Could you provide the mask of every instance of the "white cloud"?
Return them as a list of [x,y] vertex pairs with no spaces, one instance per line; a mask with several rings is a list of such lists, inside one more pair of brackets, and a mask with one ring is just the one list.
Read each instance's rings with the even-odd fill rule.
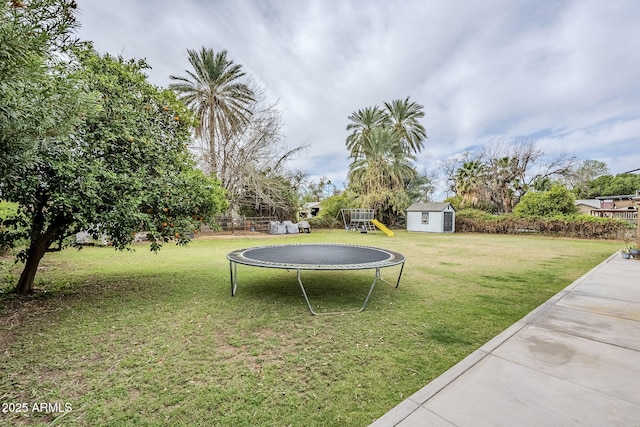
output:
[[82,11],[80,37],[94,41],[99,51],[146,59],[153,68],[149,74],[154,83],[167,86],[170,74],[180,75],[189,67],[185,50],[206,47],[226,51],[266,88],[268,95],[279,102],[285,124],[284,130],[289,148],[310,144],[308,152],[296,158],[295,165],[313,176],[328,176],[335,182],[345,181],[348,161],[345,145],[347,117],[354,110],[408,96],[425,106],[425,125],[429,138],[418,163],[433,167],[435,163],[486,141],[508,141],[521,136],[537,139],[545,149],[563,147],[581,158],[607,161],[613,174],[640,167],[640,144],[637,137],[640,96],[640,4],[632,0],[542,0],[538,2],[514,2],[506,0],[462,1],[408,1],[270,0],[220,1],[186,0],[179,2],[113,0],[109,2],[77,0]]

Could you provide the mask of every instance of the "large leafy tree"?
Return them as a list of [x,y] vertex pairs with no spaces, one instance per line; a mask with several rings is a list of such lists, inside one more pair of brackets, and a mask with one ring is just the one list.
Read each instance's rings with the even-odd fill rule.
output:
[[69,131],[78,120],[78,111],[85,97],[82,93],[74,91],[67,79],[61,76],[61,65],[52,52],[66,53],[76,42],[70,38],[70,32],[75,26],[73,12],[76,6],[74,1],[34,0],[25,5],[21,2],[0,2],[0,146],[2,150],[0,157],[0,180],[12,179],[8,174],[17,165],[23,165],[28,161],[33,139],[45,135],[62,134]]
[[208,150],[208,165],[210,174],[216,176],[220,168],[220,163],[225,157],[220,151],[225,148],[226,142],[230,140],[238,131],[249,123],[252,113],[252,107],[255,101],[255,95],[252,89],[242,80],[245,75],[241,65],[227,58],[227,51],[216,52],[203,47],[199,50],[188,50],[188,59],[194,70],[185,70],[186,76],[170,76],[175,82],[169,86],[179,95],[179,99],[187,104],[196,114],[199,123],[196,129],[196,137],[205,139]]
[[[158,89],[146,81],[144,62],[97,55],[89,46],[67,51],[62,63],[54,42],[60,41],[64,48],[69,41],[63,35],[70,30],[72,5],[70,1],[63,11],[67,20],[57,20],[56,31],[38,33],[41,24],[14,13],[8,21],[25,30],[21,35],[29,48],[24,57],[30,60],[15,64],[16,71],[26,66],[31,74],[9,73],[3,75],[3,87],[33,86],[38,97],[19,98],[12,112],[1,110],[0,119],[24,130],[21,134],[11,128],[2,130],[0,160],[0,194],[3,199],[18,204],[19,213],[3,223],[0,244],[5,247],[15,246],[26,240],[27,248],[19,252],[18,258],[26,263],[15,289],[20,293],[32,292],[38,264],[48,251],[61,249],[78,230],[87,230],[95,236],[105,233],[116,248],[123,249],[134,240],[136,232],[146,230],[154,251],[171,239],[183,244],[201,222],[225,207],[224,195],[218,184],[194,169],[188,150],[193,120],[186,108],[171,91]],[[29,41],[29,37],[46,38],[51,34],[61,34],[59,38],[41,44]],[[65,4],[53,1],[33,2],[48,11],[48,6]]]
[[587,197],[610,196],[636,194],[636,192],[640,190],[640,174],[628,173],[620,174],[614,176],[610,175],[602,175],[591,181],[588,185],[588,189],[583,195],[583,197]]

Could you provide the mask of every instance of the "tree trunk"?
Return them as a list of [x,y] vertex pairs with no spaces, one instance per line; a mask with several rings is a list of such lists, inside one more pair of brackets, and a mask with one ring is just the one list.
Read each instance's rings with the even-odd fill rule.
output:
[[209,136],[209,145],[208,143],[209,151],[209,158],[210,176],[214,177],[218,177],[217,158],[217,151],[215,136],[215,116],[209,117]]
[[47,247],[47,242],[41,239],[40,241],[32,243],[28,251],[27,258],[24,269],[16,286],[15,290],[17,294],[25,295],[33,292],[34,288],[34,281],[40,261],[45,255]]
[[[40,262],[49,248],[52,242],[59,232],[69,225],[71,220],[63,216],[58,216],[43,233],[36,236],[32,236],[30,246],[27,255],[26,263],[15,290],[17,294],[25,295],[33,292],[35,276]],[[39,215],[34,221],[41,220],[43,216]]]

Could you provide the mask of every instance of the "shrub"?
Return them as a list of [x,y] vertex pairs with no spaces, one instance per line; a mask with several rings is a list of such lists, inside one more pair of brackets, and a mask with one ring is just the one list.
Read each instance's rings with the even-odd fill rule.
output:
[[308,219],[308,220],[313,227],[320,228],[329,228],[342,227],[342,219],[340,216],[340,209],[356,208],[358,207],[355,201],[355,197],[350,191],[343,191],[342,193],[327,198],[321,201],[321,208],[318,216]]
[[524,195],[514,209],[514,214],[525,217],[551,217],[559,215],[570,215],[578,213],[575,204],[575,199],[572,193],[565,187],[558,185],[553,185],[549,191],[529,192]]
[[448,198],[443,201],[449,203],[450,203],[455,210],[458,211],[461,209],[462,199],[463,198],[459,195],[455,195],[453,196]]
[[510,214],[500,215],[494,215],[476,210],[462,210],[456,213],[456,230],[462,232],[473,232],[499,234],[539,233],[548,235],[583,238],[624,240],[632,238],[635,232],[636,226],[628,221],[606,218],[600,218],[587,215],[557,215],[547,218],[524,217]]
[[332,218],[328,216],[317,216],[310,218],[306,219],[310,224],[314,228],[331,228],[329,229],[337,228],[341,228],[343,223],[336,218]]

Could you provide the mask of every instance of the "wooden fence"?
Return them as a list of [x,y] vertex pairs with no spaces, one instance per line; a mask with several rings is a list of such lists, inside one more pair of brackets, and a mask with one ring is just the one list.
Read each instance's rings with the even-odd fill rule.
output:
[[238,231],[247,232],[251,231],[258,232],[268,232],[269,221],[278,221],[277,217],[241,217],[219,216],[214,218],[219,227],[219,231],[208,226],[203,226],[199,234],[205,236],[210,235],[214,235],[220,232],[231,232]]

